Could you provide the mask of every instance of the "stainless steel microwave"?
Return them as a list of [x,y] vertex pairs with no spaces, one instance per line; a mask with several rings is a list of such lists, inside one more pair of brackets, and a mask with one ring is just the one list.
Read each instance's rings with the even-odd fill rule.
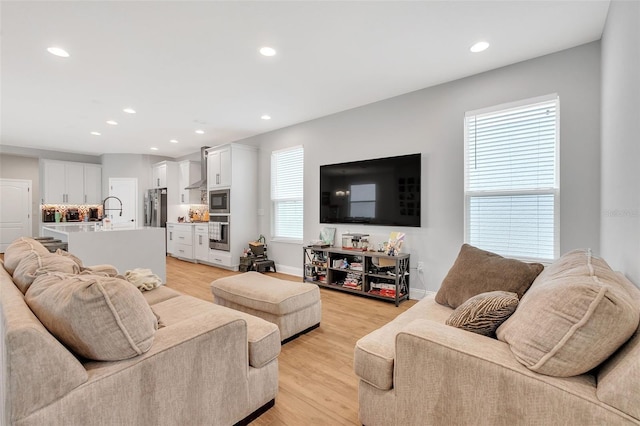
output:
[[215,190],[209,191],[209,214],[230,214],[230,189],[225,189],[223,190]]

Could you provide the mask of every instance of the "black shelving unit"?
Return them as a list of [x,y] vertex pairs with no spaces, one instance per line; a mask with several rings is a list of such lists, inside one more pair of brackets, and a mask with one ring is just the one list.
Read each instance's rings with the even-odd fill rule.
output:
[[347,250],[328,247],[305,246],[303,250],[303,268],[304,272],[303,281],[312,282],[320,286],[349,293],[391,302],[398,306],[400,302],[409,299],[410,254],[402,254],[395,256],[389,256],[383,253],[357,250]]

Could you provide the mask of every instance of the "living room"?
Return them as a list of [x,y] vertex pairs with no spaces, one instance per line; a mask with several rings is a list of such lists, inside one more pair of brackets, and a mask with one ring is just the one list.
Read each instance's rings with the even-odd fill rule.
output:
[[[613,269],[622,271],[636,286],[640,285],[640,178],[637,166],[640,155],[635,136],[638,132],[638,31],[639,23],[637,2],[612,1],[609,5],[601,37],[569,48],[460,78],[343,111],[330,112],[324,116],[237,140],[241,143],[258,147],[258,208],[265,213],[257,218],[259,234],[266,235],[270,258],[275,259],[279,270],[302,275],[301,255],[302,245],[317,237],[323,225],[318,220],[320,205],[318,169],[323,164],[422,153],[422,221],[420,228],[406,228],[404,251],[411,254],[411,298],[418,299],[429,293],[437,292],[464,241],[464,117],[467,112],[515,101],[557,93],[561,105],[560,152],[559,255],[576,248],[589,248],[606,259]],[[273,151],[298,145],[304,145],[304,240],[297,243],[270,241],[270,160]],[[149,180],[150,165],[167,157],[138,154],[105,153],[100,155],[60,152],[17,145],[2,137],[0,177],[39,180],[38,157],[102,164],[103,180],[120,174],[121,170],[135,169],[140,180]],[[337,235],[349,232],[369,233],[376,243],[384,242],[392,228],[358,225],[339,225]],[[195,151],[175,159],[197,159],[199,154]],[[424,265],[421,271],[414,269],[419,261]],[[35,201],[40,198],[34,186]]]

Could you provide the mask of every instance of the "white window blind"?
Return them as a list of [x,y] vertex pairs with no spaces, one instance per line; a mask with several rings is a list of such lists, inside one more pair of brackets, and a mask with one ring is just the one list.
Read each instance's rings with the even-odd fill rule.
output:
[[273,210],[272,219],[272,236],[276,238],[298,240],[303,240],[303,168],[304,158],[302,145],[291,148],[272,152],[271,161],[271,197]]
[[559,103],[557,95],[553,95],[476,112],[467,113],[465,117],[465,239],[470,244],[506,256],[532,260],[552,260],[557,257],[559,244],[558,198],[559,194],[558,166]]

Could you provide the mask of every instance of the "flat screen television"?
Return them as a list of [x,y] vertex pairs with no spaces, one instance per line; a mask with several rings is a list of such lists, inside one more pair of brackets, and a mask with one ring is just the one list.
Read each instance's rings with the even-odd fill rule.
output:
[[421,154],[407,155],[320,166],[320,222],[338,224],[360,224],[420,227],[421,211]]

